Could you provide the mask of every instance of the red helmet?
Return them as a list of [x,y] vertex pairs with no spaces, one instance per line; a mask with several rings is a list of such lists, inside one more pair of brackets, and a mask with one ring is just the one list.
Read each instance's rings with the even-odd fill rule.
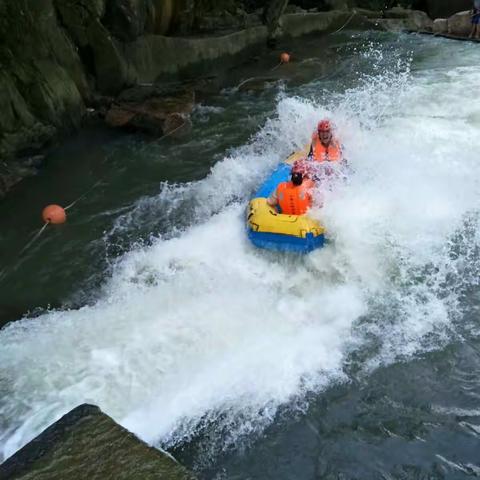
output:
[[324,119],[320,121],[317,126],[317,129],[320,133],[320,131],[326,132],[330,132],[332,128],[331,123],[328,119]]
[[307,167],[303,161],[297,160],[293,163],[291,172],[292,174],[297,173],[299,173],[303,175],[305,175],[307,170]]

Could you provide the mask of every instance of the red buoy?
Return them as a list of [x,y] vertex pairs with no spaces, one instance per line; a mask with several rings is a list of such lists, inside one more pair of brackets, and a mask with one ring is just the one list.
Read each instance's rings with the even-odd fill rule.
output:
[[286,52],[282,52],[284,53],[281,53],[280,58],[281,63],[289,63],[290,59],[290,54]]
[[45,223],[56,224],[61,224],[65,223],[66,219],[66,214],[65,209],[58,205],[52,204],[44,208],[42,212],[42,217]]

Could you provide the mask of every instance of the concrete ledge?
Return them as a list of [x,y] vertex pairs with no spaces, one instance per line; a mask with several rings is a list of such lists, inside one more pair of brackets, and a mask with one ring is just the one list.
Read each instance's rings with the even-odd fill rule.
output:
[[125,45],[124,51],[129,67],[133,70],[135,77],[135,83],[152,82],[164,75],[173,75],[193,65],[216,60],[222,57],[236,55],[257,44],[265,43],[268,35],[267,28],[262,25],[219,37],[195,38],[182,38],[153,35],[141,37],[136,41]]
[[194,480],[194,476],[167,455],[141,441],[134,435],[119,425],[93,405],[83,404],[69,412],[8,459],[0,467],[0,479],[17,480],[114,480]]
[[[268,31],[266,26],[256,26],[223,36],[200,38],[190,38],[168,37],[157,35],[142,36],[135,41],[122,46],[127,63],[128,75],[131,83],[143,83],[154,82],[163,77],[176,75],[194,68],[208,68],[210,63],[223,58],[230,58],[242,54],[248,54],[249,50],[259,45],[265,45],[268,38]],[[376,29],[375,22],[356,12],[340,11],[328,11],[330,12],[286,14],[281,17],[281,27],[280,36],[298,37],[309,34],[317,33],[321,34],[330,33],[345,26],[357,28]]]

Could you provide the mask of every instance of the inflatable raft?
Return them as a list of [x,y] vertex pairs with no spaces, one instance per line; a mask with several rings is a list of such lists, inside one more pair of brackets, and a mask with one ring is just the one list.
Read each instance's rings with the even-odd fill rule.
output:
[[319,222],[305,215],[288,215],[280,213],[277,209],[267,204],[267,199],[277,187],[279,183],[290,180],[291,167],[294,161],[304,156],[306,152],[296,152],[288,158],[285,162],[281,163],[265,182],[261,186],[249,204],[247,220],[248,237],[255,246],[271,250],[307,253],[315,249],[323,247],[325,242],[325,229]]

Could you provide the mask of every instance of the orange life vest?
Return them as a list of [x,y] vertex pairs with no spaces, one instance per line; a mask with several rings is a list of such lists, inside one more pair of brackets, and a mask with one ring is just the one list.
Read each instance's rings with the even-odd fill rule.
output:
[[312,201],[310,191],[313,186],[313,181],[306,179],[298,186],[294,185],[291,181],[287,182],[283,182],[278,185],[277,190],[278,203],[283,214],[294,215],[301,215],[305,213],[311,205]]
[[313,160],[319,162],[329,161],[332,162],[339,162],[342,158],[342,150],[340,145],[334,138],[326,148],[322,143],[315,132],[312,137],[312,141],[311,145],[312,149]]

